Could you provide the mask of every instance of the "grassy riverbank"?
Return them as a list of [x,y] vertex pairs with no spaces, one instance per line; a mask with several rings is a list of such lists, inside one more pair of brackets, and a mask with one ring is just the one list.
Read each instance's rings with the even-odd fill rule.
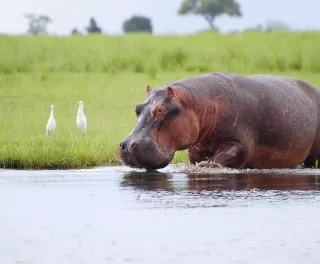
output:
[[[134,105],[144,99],[146,82],[156,85],[171,79],[188,75],[184,73],[164,74],[157,80],[153,81],[144,74],[134,74],[130,73],[117,75],[100,74],[94,73],[89,74],[81,73],[57,73],[49,74],[44,82],[40,74],[21,74],[1,75],[0,103],[1,107],[0,130],[0,167],[12,168],[75,168],[111,164],[116,164],[115,151],[121,140],[132,130],[136,123],[136,118],[133,109]],[[77,113],[78,100],[84,100],[84,111],[88,120],[88,131],[84,136],[77,127],[75,121]],[[55,104],[55,117],[57,124],[55,135],[47,137],[45,133],[46,123],[49,117],[51,104]],[[184,156],[180,154],[177,158],[184,161]]]
[[[138,36],[114,37],[97,36],[87,37],[77,36],[64,38],[44,37],[0,37],[1,46],[0,73],[0,168],[26,168],[30,169],[53,168],[83,168],[93,166],[116,164],[115,151],[119,143],[132,129],[136,122],[133,106],[144,99],[146,83],[155,87],[171,80],[211,71],[233,71],[244,74],[259,73],[269,73],[295,76],[307,80],[320,87],[320,52],[318,46],[320,39],[320,33],[283,33],[267,34],[249,33],[241,35],[233,34],[225,36],[205,33],[200,35],[183,37],[154,37],[142,35]],[[88,119],[88,134],[82,135],[75,122],[79,99],[84,101],[84,111]],[[49,117],[51,104],[55,104],[55,115],[57,126],[55,136],[45,136],[45,126]],[[186,152],[181,152],[175,157],[174,162],[187,162]]]

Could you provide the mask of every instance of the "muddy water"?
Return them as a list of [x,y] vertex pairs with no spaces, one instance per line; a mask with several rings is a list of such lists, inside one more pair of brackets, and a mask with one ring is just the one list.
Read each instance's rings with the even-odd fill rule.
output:
[[216,169],[206,170],[196,170],[192,167],[170,166],[157,173],[148,173],[121,167],[98,168],[90,170],[62,171],[20,171],[0,170],[0,264],[23,263],[51,264],[110,263],[251,263],[291,263],[320,264],[320,175],[320,170],[305,170],[243,171]]

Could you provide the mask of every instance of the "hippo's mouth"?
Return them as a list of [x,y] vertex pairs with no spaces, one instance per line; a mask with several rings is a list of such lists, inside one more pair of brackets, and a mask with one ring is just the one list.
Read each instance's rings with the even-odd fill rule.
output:
[[172,160],[175,154],[175,150],[166,150],[159,148],[158,144],[152,144],[152,145],[141,147],[142,146],[131,149],[132,148],[119,148],[119,161],[128,166],[134,168],[144,169],[151,170],[155,170],[163,168],[167,166]]

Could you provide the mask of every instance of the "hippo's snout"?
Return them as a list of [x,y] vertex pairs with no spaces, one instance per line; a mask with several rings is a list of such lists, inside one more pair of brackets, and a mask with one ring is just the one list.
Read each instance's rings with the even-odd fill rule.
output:
[[132,141],[129,145],[129,141],[128,140],[124,140],[120,143],[119,147],[120,145],[120,149],[125,151],[126,150],[133,150],[136,146],[136,141]]
[[160,149],[156,141],[151,138],[147,136],[140,138],[136,138],[129,136],[123,140],[119,145],[120,149],[120,158],[123,163],[128,166],[136,168],[157,169],[163,168],[169,164],[173,158],[174,154],[174,151],[164,151]]

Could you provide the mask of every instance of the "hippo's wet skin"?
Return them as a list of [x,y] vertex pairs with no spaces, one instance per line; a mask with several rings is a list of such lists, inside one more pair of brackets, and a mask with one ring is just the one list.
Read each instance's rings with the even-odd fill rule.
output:
[[316,87],[304,81],[295,78],[265,75],[253,75],[246,77],[231,73],[212,73],[175,81],[153,90],[148,85],[146,99],[135,107],[138,121],[136,126],[133,130],[120,144],[120,159],[125,164],[132,167],[152,169],[158,169],[167,166],[173,158],[176,151],[188,149],[190,163],[194,163],[207,160],[218,163],[226,167],[237,168],[293,168],[305,162],[305,166],[309,167],[313,166],[316,158],[320,157],[320,134],[319,130],[320,114],[320,93]]

